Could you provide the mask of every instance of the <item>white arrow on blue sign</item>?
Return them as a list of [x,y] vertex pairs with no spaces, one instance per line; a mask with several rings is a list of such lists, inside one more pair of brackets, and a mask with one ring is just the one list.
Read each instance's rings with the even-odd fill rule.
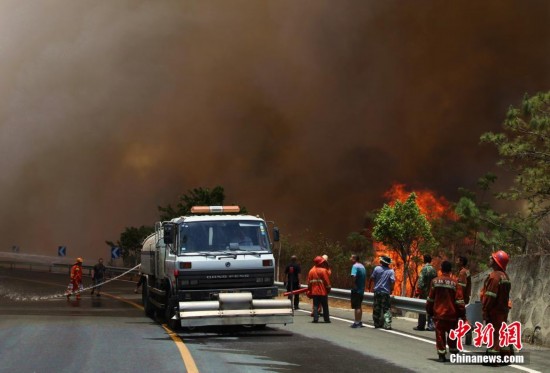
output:
[[118,247],[111,247],[111,258],[114,259],[118,259],[120,256],[120,248]]
[[66,256],[66,247],[64,246],[59,246],[58,249],[58,256]]

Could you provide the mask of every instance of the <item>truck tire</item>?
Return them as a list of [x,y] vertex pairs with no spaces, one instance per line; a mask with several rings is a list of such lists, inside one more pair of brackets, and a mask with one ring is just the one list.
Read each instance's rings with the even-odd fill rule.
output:
[[145,313],[145,315],[151,318],[154,318],[155,313],[155,309],[153,304],[150,302],[149,297],[148,285],[143,283],[142,288],[142,301]]
[[165,310],[165,316],[164,318],[166,323],[168,327],[174,331],[175,331],[179,328],[179,324],[178,320],[174,320],[173,317],[175,314],[175,310],[174,310],[177,304],[176,299],[170,295],[169,291],[167,295]]

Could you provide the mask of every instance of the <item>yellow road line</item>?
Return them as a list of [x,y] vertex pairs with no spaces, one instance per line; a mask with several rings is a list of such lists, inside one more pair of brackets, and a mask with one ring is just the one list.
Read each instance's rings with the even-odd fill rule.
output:
[[[179,351],[182,358],[187,371],[187,373],[200,373],[192,357],[190,352],[185,344],[181,338],[173,331],[166,326],[166,324],[160,324],[166,331],[174,342]],[[104,292],[100,294],[102,294],[113,299],[132,305],[132,306],[141,310],[144,310],[143,306],[139,304],[121,297],[111,294]],[[46,282],[42,281],[25,279],[21,278],[20,280],[31,282],[44,283],[54,285],[54,283]]]
[[[183,341],[175,332],[168,328],[166,324],[160,324],[166,331],[174,342],[179,351],[182,358],[187,371],[187,373],[199,373],[199,371],[190,352],[187,347]],[[143,306],[131,301],[121,297],[106,293],[102,293],[109,297],[123,302],[131,305],[141,310],[144,310]]]
[[186,369],[188,373],[199,373],[198,369],[187,347],[178,335],[166,326],[166,324],[162,324],[162,326],[176,344],[177,347],[184,362]]
[[144,310],[143,306],[139,304],[129,300],[122,297],[117,296],[109,293],[102,292],[101,294],[102,294],[113,299],[115,299],[128,304],[132,305],[132,306],[141,310]]

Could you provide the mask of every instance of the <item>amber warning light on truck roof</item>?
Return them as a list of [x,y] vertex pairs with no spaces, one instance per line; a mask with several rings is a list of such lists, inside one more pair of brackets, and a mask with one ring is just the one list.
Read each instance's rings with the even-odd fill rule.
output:
[[202,213],[236,213],[240,212],[240,207],[238,206],[194,206],[191,208],[191,212],[199,214]]

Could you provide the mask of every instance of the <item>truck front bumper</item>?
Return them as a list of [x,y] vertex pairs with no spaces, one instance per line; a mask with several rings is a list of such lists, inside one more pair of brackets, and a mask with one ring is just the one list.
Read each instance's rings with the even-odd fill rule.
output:
[[220,293],[218,301],[203,301],[179,302],[178,307],[178,317],[182,327],[189,327],[223,325],[251,325],[284,324],[293,323],[293,310],[289,300],[259,299],[253,299],[251,293],[244,293]]

